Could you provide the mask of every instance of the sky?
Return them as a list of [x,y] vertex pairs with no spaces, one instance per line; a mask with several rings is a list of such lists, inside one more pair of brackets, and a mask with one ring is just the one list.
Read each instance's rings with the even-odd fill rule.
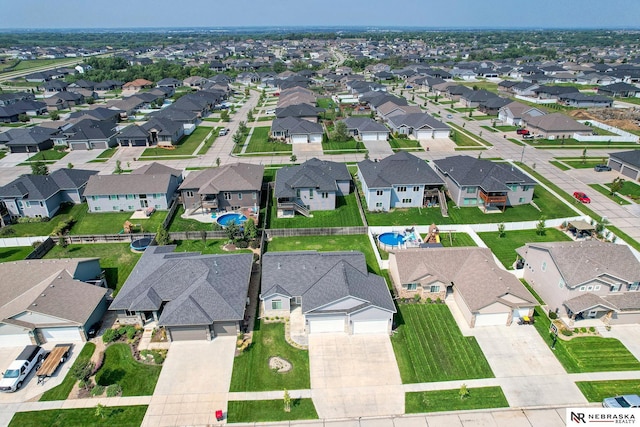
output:
[[0,0],[0,29],[101,28],[172,27],[296,26],[356,26],[381,27],[464,28],[640,28],[640,0],[510,0],[260,0],[58,0]]

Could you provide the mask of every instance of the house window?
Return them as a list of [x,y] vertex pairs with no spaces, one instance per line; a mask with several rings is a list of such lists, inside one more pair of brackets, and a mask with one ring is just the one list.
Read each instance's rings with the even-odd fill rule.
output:
[[531,186],[525,185],[522,186],[522,191],[526,191],[525,192],[530,190],[531,188]]
[[518,190],[518,185],[516,184],[511,184],[509,185],[508,186],[509,190],[514,192]]
[[129,205],[128,208],[128,210],[134,210],[134,206],[133,205]]
[[242,200],[242,193],[238,193],[238,200]]
[[407,290],[412,291],[413,291],[417,290],[417,283],[410,283],[408,284],[407,285]]
[[231,200],[231,193],[227,192],[223,193],[224,200]]
[[420,191],[420,187],[418,186],[414,186],[413,189],[414,192],[418,192]]
[[42,207],[44,206],[44,203],[41,201],[39,201],[39,206]]
[[309,198],[312,199],[313,199],[314,196],[313,189],[309,189]]
[[541,270],[544,272],[545,272],[547,268],[547,264],[546,261],[543,261],[541,266]]
[[430,292],[432,293],[436,293],[440,291],[440,286],[438,285],[432,285],[430,288]]
[[157,204],[155,205],[154,206],[154,207],[156,210],[161,209],[161,205]]
[[94,209],[94,211],[101,211],[101,207],[100,206],[96,206]]
[[523,197],[519,198],[519,203],[525,203],[525,199],[526,198]]
[[328,199],[328,192],[322,192],[321,194],[321,198],[326,199]]
[[138,197],[140,199],[147,199],[147,194],[139,194]]
[[125,310],[125,315],[129,317],[136,316],[136,312],[135,311]]
[[383,194],[383,190],[376,190],[376,196],[382,196]]
[[375,206],[377,207],[375,208],[381,208],[382,206],[382,202],[376,202]]
[[32,207],[31,206],[31,202],[30,201],[26,201],[25,203],[25,207],[28,208]]
[[253,192],[252,195],[252,199],[255,200],[257,199],[257,192]]
[[476,187],[467,187],[466,189],[466,193],[471,194],[476,192]]
[[464,198],[463,203],[465,205],[475,205],[477,203],[477,199],[473,198]]
[[117,195],[109,195],[109,200],[117,200]]
[[591,285],[587,287],[587,291],[593,291],[593,285],[592,287]]
[[595,285],[593,290],[595,291],[599,291],[601,289],[601,285]]
[[193,191],[186,191],[185,193],[185,197],[189,197],[190,198],[194,197],[194,195]]
[[586,291],[586,286],[581,286],[579,289],[579,291]]
[[276,300],[272,300],[271,302],[271,306],[272,310],[278,310],[282,309],[282,300],[278,300],[280,299]]
[[115,205],[113,206],[112,207],[112,211],[118,211],[119,209],[119,207]]
[[638,282],[633,282],[633,283],[629,285],[629,291],[637,291],[639,289],[640,285],[640,283]]
[[621,287],[621,285],[619,284],[617,285],[611,285],[611,292],[619,292]]
[[564,288],[565,284],[564,280],[562,279],[560,279],[558,285],[560,289]]
[[300,198],[300,189],[296,189],[296,197],[299,198]]
[[407,188],[406,186],[399,186],[401,187],[397,187],[397,192],[406,192]]
[[127,200],[133,200],[135,198],[133,194],[127,194],[126,197]]
[[410,198],[404,198],[406,199],[402,199],[402,203],[407,204],[408,204],[412,203],[412,199]]
[[597,314],[597,310],[590,310],[588,314],[588,317],[591,318],[595,318]]

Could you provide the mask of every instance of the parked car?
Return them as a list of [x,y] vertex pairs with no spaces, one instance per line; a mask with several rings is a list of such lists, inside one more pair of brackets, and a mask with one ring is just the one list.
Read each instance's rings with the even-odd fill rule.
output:
[[534,135],[532,134],[523,134],[522,137],[524,139],[534,139]]
[[528,135],[530,134],[529,130],[528,130],[524,128],[520,128],[516,130],[516,131],[518,135]]
[[447,114],[446,117],[447,119],[451,119],[454,117],[450,114]]
[[609,166],[604,164],[599,164],[595,166],[594,169],[597,172],[610,171],[613,169]]
[[624,395],[620,396],[605,398],[602,403],[602,406],[608,408],[640,408],[640,396],[636,395]]
[[219,131],[219,136],[224,136],[228,134],[229,130],[228,128],[224,128]]
[[89,329],[87,333],[89,339],[96,337],[102,325],[102,323],[101,321],[97,321],[99,322],[94,323]]
[[581,202],[586,204],[590,203],[591,200],[590,199],[584,192],[574,192],[573,194],[574,198],[575,198]]

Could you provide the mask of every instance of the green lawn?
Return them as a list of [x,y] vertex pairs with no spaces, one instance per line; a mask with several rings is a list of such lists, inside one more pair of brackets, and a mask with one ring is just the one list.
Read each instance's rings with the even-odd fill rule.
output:
[[306,398],[304,399],[291,399],[290,412],[285,412],[283,408],[283,400],[237,401],[228,401],[228,408],[227,423],[234,423],[265,422],[283,421],[300,420],[319,419],[313,403],[312,399]]
[[48,236],[59,223],[66,220],[71,217],[75,218],[79,218],[87,211],[87,204],[71,205],[66,204],[62,206],[56,215],[48,222],[12,224],[0,230],[0,237],[15,237],[38,236]]
[[[57,386],[47,391],[40,397],[39,401],[51,401],[66,400],[76,382],[75,377],[74,379],[69,371],[63,381]],[[91,359],[96,347],[95,344],[89,342],[85,344],[73,365],[73,366],[77,366]],[[77,347],[72,350],[77,352]]]
[[322,148],[325,154],[345,154],[363,152],[367,151],[365,146],[363,142],[354,140],[352,137],[350,140],[343,142],[334,141],[330,141],[322,142]]
[[195,150],[209,133],[213,131],[213,128],[202,126],[204,127],[197,127],[192,134],[184,137],[178,142],[175,149],[166,149],[159,147],[152,147],[145,149],[141,156],[146,157],[146,156],[155,157],[185,155],[194,155]]
[[584,162],[581,160],[565,160],[562,162],[570,166],[575,169],[592,169],[597,165],[603,163],[599,160],[587,160]]
[[540,186],[535,186],[533,201],[542,211],[538,210],[531,205],[524,205],[512,207],[507,207],[504,213],[486,214],[476,207],[456,207],[452,201],[448,200],[448,218],[441,217],[440,208],[413,208],[395,209],[390,212],[365,212],[369,226],[397,226],[418,224],[427,225],[432,223],[439,224],[471,224],[528,221],[538,220],[543,216],[547,218],[555,218],[575,216],[575,212],[545,189]]
[[227,239],[207,239],[206,242],[199,240],[180,240],[173,242],[177,246],[174,252],[199,252],[205,254],[220,254],[243,253],[251,253],[251,249],[238,249],[232,252],[226,251],[222,248],[227,242]]
[[[233,371],[231,380],[230,391],[264,391],[290,389],[310,389],[309,364],[309,358],[308,351],[294,348],[285,341],[284,323],[271,323],[267,324],[261,321],[256,321],[256,326],[253,333],[253,341],[250,347],[234,359]],[[292,371],[280,373],[269,368],[268,360],[274,355],[285,359],[293,365]]]
[[[579,337],[569,341],[557,340],[554,353],[565,369],[569,373],[612,371],[623,371],[640,370],[640,363],[619,340],[613,338],[591,337]],[[535,321],[534,325],[545,342],[550,346],[552,345],[552,336],[549,331],[550,325],[550,320],[540,307],[535,308]]]
[[571,168],[563,163],[562,163],[558,161],[552,160],[548,162],[553,165],[563,171],[566,171],[571,169]]
[[466,133],[460,130],[457,126],[453,126],[451,122],[448,122],[449,125],[455,128],[452,133],[450,138],[457,146],[462,147],[474,147],[483,146],[479,142],[472,138]]
[[603,399],[620,395],[631,394],[636,394],[640,395],[640,380],[610,380],[606,381],[589,381],[577,382],[575,383],[589,402],[602,402]]
[[112,147],[114,148],[110,148],[106,149],[95,158],[99,159],[109,159],[116,153],[117,149],[117,147]]
[[181,204],[176,210],[174,216],[169,224],[168,230],[171,232],[184,231],[211,231],[213,227],[212,223],[203,223],[196,220],[184,219],[180,216],[184,214],[184,208]]
[[451,233],[447,232],[442,232],[440,235],[440,243],[445,247],[472,247],[477,245],[474,241],[469,234],[462,232],[455,232]]
[[58,64],[66,64],[70,63],[74,61],[73,59],[65,58],[59,58],[55,59],[43,59],[25,60],[21,60],[13,67],[8,70],[3,69],[2,71],[10,72],[17,71],[24,71],[36,68]]
[[40,160],[44,161],[59,160],[66,156],[69,153],[65,151],[60,151],[53,149],[46,150],[40,151],[27,159],[27,162],[31,162]]
[[405,394],[405,413],[419,413],[466,410],[490,408],[497,408],[510,407],[500,386],[494,387],[468,388],[468,395],[463,399],[460,398],[459,389],[442,390],[423,392],[410,392]]
[[122,396],[143,396],[152,395],[161,370],[161,366],[144,364],[137,361],[133,358],[129,344],[117,343],[108,346],[105,351],[103,366],[96,375],[96,384],[106,386],[118,383],[122,389]]
[[490,126],[484,125],[479,126],[484,129],[494,133],[498,132],[499,131]]
[[[268,140],[270,132],[270,127],[255,127],[248,145],[244,153],[270,153],[283,152],[287,153],[292,152],[292,145],[290,144],[279,142],[271,142]],[[242,144],[238,144],[236,145],[242,146]]]
[[166,217],[168,211],[157,211],[146,219],[129,219],[134,212],[111,212],[89,213],[86,204],[83,204],[84,208],[75,216],[76,222],[70,230],[70,234],[75,235],[108,234],[119,234],[123,229],[123,225],[127,220],[134,224],[133,232],[155,233]]
[[114,406],[105,408],[105,419],[95,415],[95,408],[40,410],[41,411],[19,412],[14,415],[9,425],[11,427],[108,427],[112,426],[125,427],[137,427],[141,425],[145,414],[147,410],[147,405],[138,405],[134,406]]
[[[456,130],[455,135],[450,138],[458,145],[465,146],[471,145],[492,146],[492,144],[485,140],[479,135],[477,135],[466,129],[457,125],[452,122],[447,122],[447,124]],[[466,143],[458,143],[465,140],[466,137]],[[464,138],[460,138],[462,134]]]
[[614,226],[609,225],[608,224],[607,229],[611,231],[619,238],[623,240],[629,244],[631,246],[637,250],[640,251],[640,243],[632,238],[632,237],[625,233],[621,230]]
[[495,128],[503,132],[507,132],[516,131],[518,127],[517,126],[503,125],[499,125],[501,126],[496,125]]
[[513,138],[508,138],[509,141],[519,146],[523,146],[528,145],[523,142],[517,139]]
[[105,243],[103,244],[69,245],[64,248],[58,245],[54,246],[45,256],[46,259],[68,258],[89,257],[96,257],[100,258],[100,266],[105,272],[106,279],[110,288],[114,290],[114,296],[118,293],[139,259],[141,254],[131,252],[130,247],[128,243]]
[[311,211],[312,217],[306,217],[297,213],[294,218],[277,218],[277,208],[275,199],[272,199],[268,221],[269,225],[268,228],[302,228],[335,227],[363,226],[358,208],[355,193],[349,195],[336,197],[336,207],[334,210],[320,211]]
[[34,250],[30,245],[25,247],[0,247],[0,262],[6,262],[19,260],[23,260]]
[[[640,186],[632,181],[624,180],[621,190],[618,193],[626,196],[639,203],[640,199]],[[610,183],[606,185],[610,188]]]
[[500,238],[498,232],[488,232],[478,233],[478,235],[492,251],[494,254],[502,263],[506,268],[511,269],[517,257],[515,250],[519,247],[523,246],[527,243],[538,242],[570,241],[571,239],[566,234],[555,228],[546,228],[546,234],[542,236],[537,234],[535,230],[506,231],[504,237]]
[[411,139],[403,139],[389,138],[389,144],[395,152],[403,150],[410,151],[424,151],[421,146],[419,141]]
[[276,237],[266,243],[265,251],[274,252],[291,251],[315,250],[320,252],[331,251],[359,251],[364,253],[369,271],[380,275],[380,270],[375,257],[374,253],[367,235],[338,235],[336,236],[307,236],[285,237]]
[[403,383],[437,382],[481,378],[489,378],[494,376],[488,363],[474,337],[463,337],[448,307],[444,304],[400,304],[396,319],[399,326],[395,335],[391,338],[398,365]]
[[610,188],[604,186],[600,184],[588,184],[591,188],[598,192],[602,194],[611,200],[620,205],[628,205],[632,204],[632,203],[615,194],[611,194]]
[[197,151],[196,155],[203,155],[207,153],[214,143],[219,133],[220,128],[214,128],[213,132],[210,138],[207,140],[205,142],[198,152]]

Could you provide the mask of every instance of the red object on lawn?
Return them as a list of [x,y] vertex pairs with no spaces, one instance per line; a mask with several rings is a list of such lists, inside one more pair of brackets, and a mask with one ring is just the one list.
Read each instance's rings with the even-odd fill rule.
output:
[[223,411],[221,410],[216,410],[215,414],[217,421],[222,421],[223,419]]

